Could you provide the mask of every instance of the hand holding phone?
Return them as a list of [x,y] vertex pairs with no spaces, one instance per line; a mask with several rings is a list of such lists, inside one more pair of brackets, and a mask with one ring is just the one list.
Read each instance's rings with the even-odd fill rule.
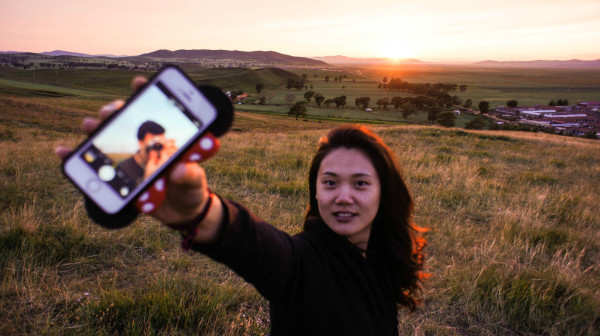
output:
[[[224,134],[231,124],[233,115],[229,100],[219,101],[220,90],[213,88],[202,88],[211,98],[212,102],[207,100],[193,85],[186,84],[187,77],[177,74],[173,75],[172,67],[156,75],[147,85],[145,79],[135,78],[133,84],[134,88],[143,86],[142,90],[131,98],[123,108],[119,102],[108,105],[102,109],[100,115],[106,121],[85,120],[83,126],[85,132],[92,133],[89,139],[72,152],[65,148],[57,148],[57,153],[66,160],[63,166],[66,175],[99,207],[108,214],[116,213],[132,201],[174,163],[182,160],[180,159],[208,127],[218,135]],[[171,172],[169,177],[172,191],[167,197],[167,205],[159,212],[152,215],[166,223],[182,221],[193,215],[195,208],[201,206],[203,195],[207,189],[203,170],[196,164],[183,164],[179,163]],[[166,111],[170,110],[171,114],[160,114],[153,120],[146,120],[151,124],[149,128],[140,126],[137,130],[137,147],[134,153],[130,151],[130,155],[118,155],[105,149],[117,143],[115,134],[124,133],[123,129],[129,128],[132,134],[130,122],[123,121],[138,119],[138,124],[153,113]],[[89,183],[81,187],[81,180],[94,180],[92,187],[98,188],[93,184],[100,182],[102,192],[91,189]],[[215,119],[215,105],[221,113],[219,122],[212,124]],[[157,104],[157,96],[159,102],[168,101],[166,110],[164,105]],[[149,112],[139,107],[159,108]],[[173,136],[160,128],[171,128]],[[200,97],[200,101],[191,99],[185,95]],[[113,194],[106,200],[107,190]],[[173,127],[173,120],[178,120],[179,124]],[[171,76],[164,76],[165,72],[171,72]],[[168,127],[162,127],[160,120]],[[115,200],[115,194],[121,198]],[[115,125],[121,125],[119,129]]]

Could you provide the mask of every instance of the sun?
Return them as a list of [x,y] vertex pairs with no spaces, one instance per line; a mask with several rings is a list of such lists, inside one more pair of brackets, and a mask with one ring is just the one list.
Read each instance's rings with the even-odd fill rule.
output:
[[410,43],[404,42],[398,42],[392,43],[385,44],[381,52],[381,56],[394,60],[398,60],[407,58],[414,57],[414,51]]

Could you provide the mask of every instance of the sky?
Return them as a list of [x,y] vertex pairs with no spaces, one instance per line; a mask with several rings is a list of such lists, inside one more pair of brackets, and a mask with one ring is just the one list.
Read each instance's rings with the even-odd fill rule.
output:
[[216,49],[250,51],[275,51],[289,55],[309,57],[342,55],[352,57],[414,58],[426,61],[538,60],[600,59],[600,0],[360,0],[307,0],[297,1],[275,0],[236,0],[218,1],[196,0],[101,0],[0,0],[0,51],[18,51],[41,52],[61,50],[91,54],[137,55],[161,49]]

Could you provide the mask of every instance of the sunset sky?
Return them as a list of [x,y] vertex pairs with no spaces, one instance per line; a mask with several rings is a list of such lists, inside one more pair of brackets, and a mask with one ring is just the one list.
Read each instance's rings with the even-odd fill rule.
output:
[[532,60],[541,59],[600,59],[600,0],[412,0],[310,0],[296,1],[274,0],[239,0],[217,1],[187,0],[105,0],[99,1],[77,0],[0,0],[0,51],[19,51],[40,52],[62,50],[93,54],[136,55],[160,49],[220,49],[250,51],[271,50],[291,55],[308,57],[342,55],[353,57],[406,57],[429,61]]

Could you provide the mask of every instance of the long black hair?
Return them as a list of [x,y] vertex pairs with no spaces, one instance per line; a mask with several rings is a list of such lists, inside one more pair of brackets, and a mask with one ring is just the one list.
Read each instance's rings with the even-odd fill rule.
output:
[[317,152],[314,157],[309,170],[309,203],[306,214],[304,229],[309,230],[313,218],[321,218],[316,197],[316,183],[318,171],[323,160],[329,153],[338,148],[356,149],[362,152],[367,156],[377,172],[381,187],[380,203],[378,212],[373,223],[366,253],[368,258],[373,257],[382,261],[382,273],[391,280],[391,286],[396,298],[396,303],[414,310],[419,301],[421,290],[421,283],[423,263],[423,255],[422,250],[425,244],[425,240],[416,234],[423,230],[413,225],[411,218],[413,207],[413,202],[407,186],[401,176],[401,170],[393,153],[389,148],[379,137],[363,126],[355,125],[344,125],[331,130],[326,137],[320,139]]

